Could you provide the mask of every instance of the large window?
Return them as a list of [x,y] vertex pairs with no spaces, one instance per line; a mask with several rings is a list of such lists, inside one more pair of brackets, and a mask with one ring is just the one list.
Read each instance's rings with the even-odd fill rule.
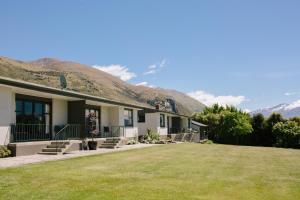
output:
[[145,111],[143,110],[139,110],[138,113],[138,122],[141,123],[145,123]]
[[51,131],[51,102],[49,101],[46,102],[41,99],[36,97],[23,96],[18,95],[16,98],[16,125],[17,123],[16,130],[16,134],[20,135],[15,135],[15,139],[30,140],[40,140],[49,139]]
[[132,128],[133,124],[133,110],[129,109],[124,109],[124,124],[126,127],[131,126]]
[[20,99],[16,99],[16,123],[20,124],[41,124],[50,125],[50,114],[51,116],[50,109],[50,104],[48,103],[38,101],[34,100]]
[[165,115],[164,114],[160,114],[160,127],[165,127]]

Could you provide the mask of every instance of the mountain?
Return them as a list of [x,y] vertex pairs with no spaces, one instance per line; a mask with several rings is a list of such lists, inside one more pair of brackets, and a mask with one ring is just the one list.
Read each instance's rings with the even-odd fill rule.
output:
[[297,101],[290,104],[283,103],[273,107],[256,110],[256,111],[250,113],[253,114],[262,113],[263,115],[267,117],[271,114],[275,112],[278,113],[282,114],[285,118],[295,117],[296,116],[300,116],[300,101]]
[[177,105],[178,111],[180,114],[189,115],[194,112],[201,111],[205,106],[205,105],[181,92],[174,90],[159,88],[153,88],[142,86],[136,86],[123,81],[122,80],[107,73],[83,64],[70,61],[63,61],[53,58],[44,58],[30,62],[16,60],[4,57],[0,57],[0,76],[2,76],[30,82],[60,88],[59,76],[62,74],[66,77],[68,85],[67,89],[88,94],[102,97],[118,101],[120,101],[148,107],[151,105],[154,106],[149,102],[159,101],[163,101],[169,98],[174,99]]

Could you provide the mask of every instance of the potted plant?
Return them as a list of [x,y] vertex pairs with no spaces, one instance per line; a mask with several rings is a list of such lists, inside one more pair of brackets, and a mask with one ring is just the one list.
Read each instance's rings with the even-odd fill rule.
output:
[[88,126],[89,132],[92,138],[92,141],[88,141],[88,144],[89,150],[96,150],[97,148],[97,141],[94,141],[95,134],[96,136],[97,134],[96,121],[96,117],[95,113],[90,113],[88,119]]
[[88,150],[88,145],[87,138],[85,138],[84,140],[83,138],[82,145],[82,149],[84,150]]

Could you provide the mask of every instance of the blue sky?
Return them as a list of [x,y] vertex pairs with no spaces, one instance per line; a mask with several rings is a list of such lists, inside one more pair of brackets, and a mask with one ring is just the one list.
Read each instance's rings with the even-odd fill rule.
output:
[[84,63],[115,74],[133,84],[145,82],[151,86],[176,89],[189,94],[207,103],[217,102],[234,104],[241,108],[253,110],[282,103],[290,103],[300,99],[299,77],[300,73],[300,1],[295,0],[279,1],[274,0],[216,1],[212,0],[208,1],[154,1],[131,0],[123,1],[104,0],[100,1],[65,1],[17,1],[11,0],[0,2],[0,55],[23,60],[33,60],[43,57],[51,57]]

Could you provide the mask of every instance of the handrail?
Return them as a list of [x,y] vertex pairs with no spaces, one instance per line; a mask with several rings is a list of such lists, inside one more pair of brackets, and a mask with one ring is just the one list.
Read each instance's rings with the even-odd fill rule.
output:
[[[55,134],[54,139],[56,142],[56,154],[58,152],[59,142],[59,137],[62,133],[66,133],[64,132],[67,128],[68,126],[69,128],[69,124],[66,125],[59,131]],[[64,136],[63,137],[64,139]]]
[[55,134],[54,139],[55,141],[56,139],[56,137],[60,135],[62,131],[64,131],[68,126],[69,128],[69,124],[66,125],[60,130]]

